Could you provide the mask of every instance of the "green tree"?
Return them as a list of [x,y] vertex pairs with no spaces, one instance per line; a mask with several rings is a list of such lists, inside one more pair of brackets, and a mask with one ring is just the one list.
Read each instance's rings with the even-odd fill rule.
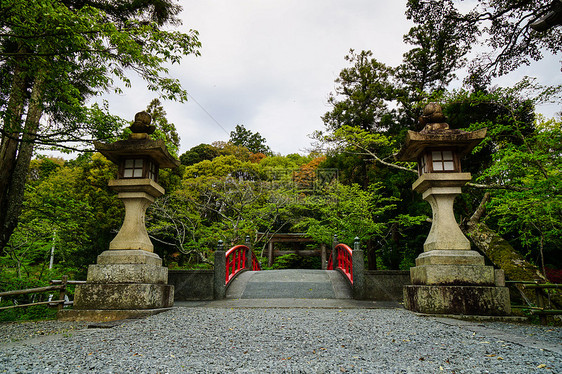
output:
[[[489,127],[489,134],[484,142],[483,147],[493,144],[494,151],[490,156],[489,164],[478,174],[478,182],[503,187],[489,190],[486,215],[482,216],[481,223],[486,223],[505,238],[524,255],[542,268],[544,274],[545,262],[558,266],[562,265],[562,258],[559,254],[562,217],[562,197],[560,190],[562,183],[562,149],[559,144],[562,137],[562,121],[553,119],[547,120],[540,118],[530,127],[525,119],[517,116],[517,111],[510,111],[509,121],[504,121],[503,126],[493,125]],[[472,128],[482,127],[482,123],[475,123]]]
[[328,129],[334,130],[344,125],[356,127],[366,130],[386,130],[391,124],[392,115],[390,107],[390,103],[395,100],[394,87],[391,80],[394,72],[391,68],[373,58],[371,51],[361,51],[358,55],[352,48],[345,58],[353,67],[343,69],[336,80],[337,86],[335,92],[329,94],[328,103],[334,108],[322,117]]
[[[245,236],[249,235],[254,244],[268,244],[257,242],[259,238],[258,232],[273,233],[281,230],[290,231],[299,218],[304,195],[311,196],[310,182],[309,177],[323,158],[319,157],[297,155],[264,157],[257,163],[242,159],[232,154],[227,154],[186,166],[182,186],[166,197],[157,201],[149,210],[147,217],[149,233],[155,244],[155,250],[160,252],[168,263],[177,263],[182,266],[195,266],[212,262],[216,242],[220,239],[229,245],[244,243]],[[244,147],[232,146],[239,150]]]
[[401,106],[407,116],[404,124],[410,128],[416,128],[418,124],[417,119],[421,114],[419,103],[436,92],[443,91],[456,76],[456,72],[466,64],[465,56],[470,50],[476,38],[476,30],[474,26],[464,23],[458,24],[447,20],[460,16],[453,4],[453,0],[445,0],[441,1],[408,1],[406,15],[408,19],[412,20],[415,24],[404,37],[405,42],[413,46],[403,57],[403,62],[396,70],[396,85],[400,87],[398,96]]
[[81,249],[80,256],[78,261],[84,265],[96,262],[97,255],[107,249],[123,222],[124,212],[124,206],[115,193],[108,185],[109,180],[114,179],[117,174],[117,166],[99,153],[87,153],[68,163],[68,166],[79,170],[79,177],[75,188],[76,194],[73,198],[86,201],[91,208],[93,220],[80,223],[90,239]]
[[92,210],[87,201],[77,194],[76,188],[81,174],[79,169],[66,167],[62,167],[34,185],[28,185],[26,193],[25,206],[18,225],[7,246],[6,253],[17,262],[18,270],[23,264],[32,265],[48,262],[48,258],[51,247],[55,245],[57,259],[66,260],[69,265],[77,265],[76,256],[87,244],[90,239],[84,223],[94,221]]
[[270,156],[260,161],[259,166],[261,170],[269,170],[284,169],[289,170],[296,169],[305,164],[311,161],[313,157],[311,155],[307,156],[303,156],[298,154],[290,154],[286,156]]
[[[554,55],[560,53],[562,46],[562,30],[559,26],[561,22],[562,6],[559,1],[545,0],[514,1],[508,0],[477,0],[469,11],[463,12],[456,9],[455,4],[459,9],[462,1],[445,1],[451,10],[445,14],[444,24],[449,24],[460,30],[466,30],[478,39],[471,43],[472,48],[477,46],[485,50],[472,62],[473,79],[481,82],[484,75],[496,76],[502,75],[514,70],[520,66],[542,59],[545,51]],[[419,0],[408,0],[408,9],[423,9],[429,19],[435,16],[439,10],[439,5],[444,2],[440,0],[423,1]],[[552,14],[551,23],[541,28],[536,22],[548,14]],[[429,27],[431,24],[422,19],[422,27]]]
[[115,78],[129,86],[130,82],[125,73],[131,70],[139,74],[148,84],[148,89],[160,91],[165,98],[185,100],[186,94],[177,81],[168,77],[165,63],[177,63],[184,54],[198,54],[199,43],[195,31],[185,34],[169,31],[162,26],[179,22],[176,16],[181,8],[168,0],[154,0],[112,3],[80,1],[34,0],[24,2],[19,0],[3,0],[0,4],[0,75],[3,79],[0,88],[0,111],[2,140],[0,146],[0,250],[6,245],[16,225],[21,210],[24,186],[33,152],[37,144],[73,149],[75,144],[85,140],[114,137],[122,122],[111,116],[104,109],[94,106],[87,108],[84,104],[89,97],[99,92],[113,88]]
[[[401,144],[396,136],[390,136],[349,126],[343,126],[337,130],[324,135],[319,139],[323,144],[328,155],[328,160],[321,166],[340,167],[340,181],[345,184],[359,183],[365,191],[369,190],[371,185],[383,186],[376,192],[386,199],[391,199],[395,209],[385,211],[381,220],[387,222],[384,239],[375,235],[366,240],[368,263],[369,269],[375,269],[377,265],[377,252],[383,260],[384,265],[390,268],[398,268],[406,255],[410,258],[420,252],[424,239],[423,234],[429,230],[428,224],[420,225],[425,217],[431,214],[429,207],[420,197],[411,191],[411,185],[415,180],[416,171],[414,165],[394,163],[392,155],[397,152]],[[358,168],[358,160],[365,160],[362,166]],[[381,154],[388,155],[384,158]]]
[[154,139],[161,139],[166,143],[168,151],[175,157],[178,157],[178,153],[180,145],[180,138],[177,132],[175,125],[167,120],[165,111],[159,99],[153,99],[147,107],[146,112],[152,116],[152,124],[156,126],[156,131],[150,136]]
[[46,265],[51,247],[55,246],[55,268],[62,269],[81,278],[85,277],[87,265],[93,263],[98,255],[107,248],[122,223],[124,212],[123,206],[114,192],[108,186],[108,181],[116,176],[117,166],[98,153],[84,153],[76,159],[65,162],[57,159],[51,160],[45,158],[33,160],[26,189],[23,210],[18,224],[5,249],[5,254],[11,258],[9,265],[19,262],[30,275],[39,267],[44,270]]
[[[161,253],[164,259],[173,258],[178,265],[208,264],[212,265],[209,259],[211,252],[208,248],[212,248],[214,236],[203,224],[203,218],[199,213],[197,207],[192,202],[190,198],[181,189],[171,194],[166,195],[156,200],[149,210],[147,218],[147,227],[149,235],[155,245],[156,251]],[[181,252],[181,256],[176,255]]]
[[200,162],[206,160],[210,161],[221,154],[219,150],[215,147],[211,145],[203,143],[193,147],[180,156],[179,158],[182,164],[182,165],[189,166]]
[[245,147],[253,153],[257,153],[270,154],[271,152],[270,148],[266,144],[266,139],[261,136],[259,132],[254,133],[250,130],[246,129],[243,125],[236,125],[235,130],[230,132],[230,142],[235,145]]
[[281,192],[269,188],[268,182],[260,176],[259,164],[243,161],[232,155],[216,157],[212,160],[205,160],[187,167],[185,173],[182,187],[163,199],[158,200],[148,211],[148,230],[156,245],[156,250],[161,251],[164,256],[185,266],[201,263],[210,263],[217,242],[220,238],[229,245],[242,243],[247,234],[256,240],[258,231],[266,231],[272,228],[283,213],[288,200],[276,197]]
[[249,161],[252,153],[247,147],[233,144],[232,142],[218,141],[214,141],[216,142],[212,142],[211,146],[215,147],[219,152],[220,155],[227,156],[232,155],[237,159],[241,161]]
[[351,243],[356,236],[363,240],[368,240],[375,236],[382,236],[387,228],[387,222],[380,220],[383,212],[394,209],[393,199],[385,198],[379,194],[380,186],[373,184],[366,191],[356,184],[351,185],[335,184],[330,186],[325,197],[320,199],[316,196],[312,196],[304,201],[304,211],[308,210],[309,214],[302,217],[296,225],[297,229],[306,231],[311,237],[325,243],[330,243],[334,234],[338,235],[339,239],[343,242]]

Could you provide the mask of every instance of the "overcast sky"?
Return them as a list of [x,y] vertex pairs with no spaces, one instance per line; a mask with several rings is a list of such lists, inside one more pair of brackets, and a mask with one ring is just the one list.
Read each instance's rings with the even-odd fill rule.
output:
[[[374,58],[391,66],[398,65],[409,48],[401,39],[411,26],[404,15],[406,1],[353,0],[181,0],[183,28],[199,30],[202,47],[200,57],[186,56],[180,65],[170,69],[171,76],[179,79],[182,85],[194,99],[186,103],[163,102],[169,120],[175,124],[181,138],[180,154],[199,144],[228,139],[231,132],[238,123],[264,136],[273,151],[284,155],[297,152],[304,153],[310,145],[309,134],[324,127],[320,117],[331,109],[327,104],[328,94],[335,89],[334,81],[342,69],[348,65],[344,58],[351,47],[357,51],[372,50]],[[112,113],[132,121],[136,112],[143,110],[157,94],[148,91],[139,80],[134,80],[132,89],[126,90],[123,95],[105,95]],[[526,75],[536,76],[545,84],[562,84],[559,59],[552,57],[532,67],[515,72],[498,83],[511,84]],[[560,110],[552,105],[541,109],[549,116]]]

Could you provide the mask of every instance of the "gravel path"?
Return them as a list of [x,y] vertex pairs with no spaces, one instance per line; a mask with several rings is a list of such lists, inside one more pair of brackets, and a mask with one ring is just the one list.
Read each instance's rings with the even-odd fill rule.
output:
[[[167,312],[141,320],[128,321],[109,329],[96,328],[84,329],[84,324],[62,324],[55,321],[30,324],[0,324],[0,372],[15,373],[220,373],[339,373],[344,372],[391,373],[562,373],[562,328],[493,322],[470,322],[419,316],[402,309],[325,309],[269,308],[235,309],[200,307],[179,307]],[[35,331],[44,331],[40,337]]]
[[89,322],[64,322],[53,320],[48,321],[26,322],[4,323],[0,323],[0,346],[18,342],[39,339],[49,336],[55,337],[60,334],[72,334],[79,330],[87,328]]

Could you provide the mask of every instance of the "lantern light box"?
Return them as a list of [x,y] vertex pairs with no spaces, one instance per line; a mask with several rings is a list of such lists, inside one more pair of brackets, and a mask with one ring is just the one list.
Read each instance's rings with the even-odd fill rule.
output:
[[418,161],[418,173],[420,176],[425,173],[444,172],[461,172],[461,168],[458,153],[451,149],[431,149],[431,148],[423,151],[420,155]]
[[485,136],[486,129],[469,132],[448,129],[444,130],[424,133],[420,132],[408,131],[406,139],[406,145],[396,157],[400,161],[417,162],[419,176],[431,173],[461,173],[461,159],[473,149]]
[[152,180],[156,182],[158,181],[158,165],[151,158],[147,157],[133,157],[129,158],[122,158],[119,163],[119,179],[140,178],[147,178]]

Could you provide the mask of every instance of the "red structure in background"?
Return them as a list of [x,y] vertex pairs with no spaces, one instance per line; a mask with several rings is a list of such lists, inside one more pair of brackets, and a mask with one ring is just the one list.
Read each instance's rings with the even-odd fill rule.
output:
[[329,256],[328,270],[334,270],[339,269],[347,278],[353,285],[353,276],[352,255],[352,251],[350,247],[345,244],[341,243],[334,248],[336,255],[336,267],[334,268],[333,260],[333,256]]
[[[255,271],[261,270],[260,265],[255,255],[248,246],[244,245],[237,245],[228,250],[225,254],[226,260],[226,277],[225,281],[226,285],[241,271],[245,269]],[[250,253],[252,258],[252,264],[251,269],[247,269],[246,266],[247,260]]]

